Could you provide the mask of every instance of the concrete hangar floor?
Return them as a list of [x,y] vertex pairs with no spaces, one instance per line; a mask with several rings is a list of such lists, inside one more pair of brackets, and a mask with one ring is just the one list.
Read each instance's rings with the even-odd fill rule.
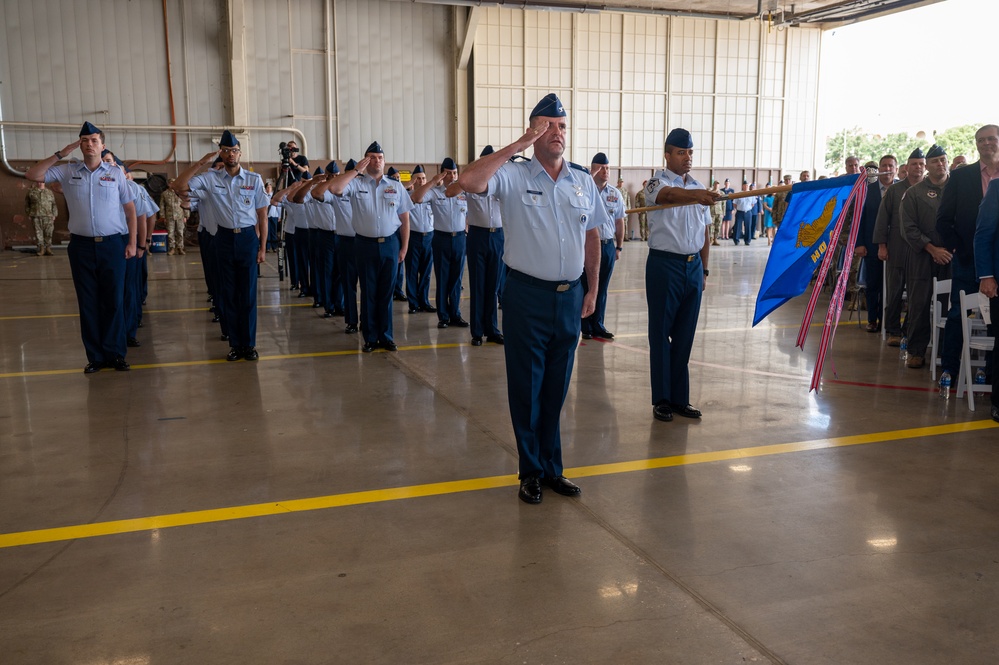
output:
[[338,319],[323,320],[265,264],[259,286],[258,361],[229,363],[209,314],[198,256],[150,256],[150,288],[139,349],[130,349],[131,372],[85,375],[76,304],[66,256],[0,255],[0,663],[20,664],[303,663],[995,663],[999,658],[999,458],[995,426],[980,395],[978,411],[934,392],[928,370],[906,370],[894,350],[844,317],[820,392],[807,393],[818,328],[802,353],[793,347],[804,304],[794,301],[754,329],[750,327],[755,294],[767,254],[766,246],[714,248],[692,361],[692,402],[705,412],[703,420],[654,421],[649,400],[643,245],[632,242],[614,274],[607,324],[616,340],[581,342],[563,420],[566,473],[584,489],[579,500],[546,493],[542,505],[529,506],[516,499],[516,452],[506,404],[503,349],[493,344],[472,348],[466,329],[437,330],[435,316],[395,309],[397,352],[364,355]]

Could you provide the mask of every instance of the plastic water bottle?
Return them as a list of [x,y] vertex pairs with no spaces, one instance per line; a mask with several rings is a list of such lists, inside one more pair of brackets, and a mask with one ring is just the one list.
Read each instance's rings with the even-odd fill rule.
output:
[[974,376],[974,383],[977,385],[986,385],[986,376],[985,372],[983,368],[978,368]]
[[940,395],[945,399],[949,399],[952,380],[950,373],[945,371],[941,374],[940,383]]
[[900,358],[903,360],[907,360],[908,355],[907,352],[907,337],[903,336],[900,343]]

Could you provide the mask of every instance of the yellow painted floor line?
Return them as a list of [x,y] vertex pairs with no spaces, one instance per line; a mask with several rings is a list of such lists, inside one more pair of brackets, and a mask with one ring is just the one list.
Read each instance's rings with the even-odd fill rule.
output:
[[[261,355],[258,362],[265,362],[282,360],[362,355],[362,351],[358,348],[345,350],[291,354],[269,355]],[[131,370],[159,369],[181,367],[203,366],[217,364],[231,364],[224,358],[143,364],[131,364]],[[18,372],[0,373],[0,379],[38,377],[77,374],[82,374],[82,368],[72,369],[45,370]],[[399,352],[408,351],[444,349],[471,346],[470,341],[460,343],[449,343],[403,346],[398,347]],[[372,355],[390,352],[378,349]],[[116,371],[107,368],[100,371],[108,373]],[[242,364],[246,361],[236,361]]]
[[[317,497],[188,512],[0,534],[0,549],[29,545],[200,524],[230,521],[298,512],[303,512],[515,486],[519,483],[515,474],[355,492]],[[566,475],[571,478],[591,477],[800,452],[977,431],[999,427],[993,420],[977,421],[813,440],[672,456],[596,465],[566,469]]]

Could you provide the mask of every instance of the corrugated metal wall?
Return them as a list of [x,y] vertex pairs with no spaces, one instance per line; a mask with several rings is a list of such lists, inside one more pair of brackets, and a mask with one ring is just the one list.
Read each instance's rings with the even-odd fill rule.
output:
[[[247,124],[270,127],[291,126],[304,130],[312,157],[324,158],[340,144],[344,156],[357,155],[375,138],[384,144],[389,161],[408,162],[434,160],[453,150],[454,105],[452,8],[375,0],[207,0],[167,0],[175,113],[179,125],[227,126],[232,122],[228,7],[239,4],[244,22]],[[167,125],[171,124],[162,0],[0,0],[4,20],[0,29],[0,100],[4,120],[82,124],[85,119],[100,125]],[[9,159],[37,159],[68,143],[76,133],[69,130],[5,129],[4,136]],[[128,160],[163,160],[172,146],[169,132],[109,132],[109,146]],[[274,161],[278,142],[292,137],[286,133],[252,131],[243,154],[249,160]],[[178,135],[178,161],[197,159],[211,148],[212,132]],[[341,55],[339,64],[327,53],[327,45]]]

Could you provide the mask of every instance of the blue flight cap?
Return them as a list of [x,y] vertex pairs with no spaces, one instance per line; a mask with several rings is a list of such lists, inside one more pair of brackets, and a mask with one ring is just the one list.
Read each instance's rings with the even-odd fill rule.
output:
[[335,160],[328,163],[325,168],[325,172],[328,174],[336,175],[340,173],[340,169]]
[[414,168],[413,172],[413,176],[414,175],[422,173],[425,173],[424,167],[422,165],[418,165]]
[[345,166],[345,172],[348,172],[352,171],[356,169],[356,161],[353,159],[349,159]]
[[495,151],[492,145],[486,145],[480,153],[480,158],[494,153]]
[[100,134],[101,130],[88,121],[83,124],[79,134],[80,137],[96,134]]
[[446,157],[442,162],[440,166],[441,170],[456,170],[457,166],[454,161],[451,157]]
[[383,149],[377,141],[373,141],[368,147],[365,152],[365,154],[372,153],[383,153]]
[[113,154],[110,150],[105,148],[101,153],[101,157],[102,159],[109,154]]
[[937,158],[935,157],[946,156],[945,150],[940,146],[936,144],[933,144],[926,154],[926,159]]
[[680,128],[675,128],[667,135],[665,142],[665,146],[671,146],[683,149],[691,149],[694,147],[691,135],[687,130]]
[[925,155],[921,149],[917,147],[909,156],[908,159],[925,159]]
[[396,170],[395,167],[390,166],[386,173],[386,174],[389,178],[398,174],[397,168]]
[[609,165],[609,160],[605,153],[599,152],[591,159],[591,164],[604,165]]
[[549,93],[535,106],[528,118],[533,118],[537,116],[550,117],[565,117],[566,115],[563,105],[555,93]]
[[322,175],[323,171],[324,170],[320,167],[317,167],[317,168],[313,174],[313,176],[317,176]]
[[226,147],[232,148],[233,147],[238,147],[240,144],[234,135],[228,130],[224,130],[224,131],[219,142],[219,148]]
[[302,173],[301,178],[303,180],[311,180],[312,176],[309,171],[306,170],[306,171]]
[[219,164],[224,162],[223,158],[219,155],[213,162],[211,166],[213,167]]

